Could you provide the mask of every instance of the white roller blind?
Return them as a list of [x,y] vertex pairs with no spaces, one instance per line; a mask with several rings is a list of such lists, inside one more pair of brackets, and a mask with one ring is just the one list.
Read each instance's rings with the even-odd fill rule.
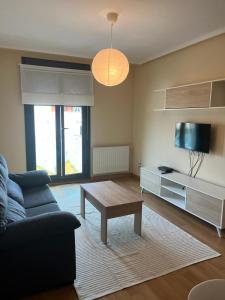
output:
[[60,105],[83,106],[94,106],[93,83],[93,79],[90,71],[57,68],[37,66],[22,64],[20,66],[21,81],[22,101],[23,104],[48,105]]

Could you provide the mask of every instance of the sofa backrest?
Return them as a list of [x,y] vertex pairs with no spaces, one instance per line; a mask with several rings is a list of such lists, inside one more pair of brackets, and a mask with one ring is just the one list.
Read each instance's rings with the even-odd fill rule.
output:
[[4,233],[6,229],[7,221],[7,216],[6,218],[7,212],[7,190],[6,183],[8,179],[8,169],[7,164],[5,159],[1,154],[0,157],[0,234]]
[[21,205],[24,206],[24,199],[22,190],[19,185],[12,180],[8,178],[7,183],[6,181],[7,189],[7,193],[9,197],[13,199]]
[[5,232],[8,223],[19,221],[25,218],[26,216],[25,210],[23,206],[24,204],[23,194],[21,189],[18,184],[14,182],[8,178],[8,168],[7,163],[4,157],[0,153],[0,234]]
[[5,181],[6,182],[8,178],[8,168],[7,163],[3,155],[0,154],[0,173],[3,177]]

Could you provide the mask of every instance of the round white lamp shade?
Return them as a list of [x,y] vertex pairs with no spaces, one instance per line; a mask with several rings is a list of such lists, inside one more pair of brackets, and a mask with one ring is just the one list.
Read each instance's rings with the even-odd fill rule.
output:
[[93,60],[92,65],[92,72],[95,79],[100,83],[107,86],[114,86],[119,84],[123,82],[126,78],[128,74],[129,70],[129,63],[125,55],[120,51],[116,49],[112,48],[106,48],[108,49],[103,49],[97,53]]

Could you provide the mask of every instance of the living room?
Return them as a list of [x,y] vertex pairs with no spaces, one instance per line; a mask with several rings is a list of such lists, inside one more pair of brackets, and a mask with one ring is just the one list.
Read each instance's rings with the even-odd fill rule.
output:
[[225,57],[225,4],[223,0],[161,1],[28,1],[0,1],[0,185],[0,249],[4,277],[0,289],[3,299],[106,299],[196,300],[221,299],[225,298],[224,243],[225,214],[223,210],[225,198]]

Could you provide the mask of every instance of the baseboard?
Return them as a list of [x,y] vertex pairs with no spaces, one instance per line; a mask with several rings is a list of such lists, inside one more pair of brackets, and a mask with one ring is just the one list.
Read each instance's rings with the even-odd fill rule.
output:
[[133,173],[131,173],[132,177],[138,180],[140,180],[140,175],[137,175]]
[[79,183],[84,183],[93,182],[109,180],[114,180],[122,178],[133,177],[135,176],[136,179],[136,176],[139,180],[139,177],[133,174],[128,172],[123,172],[125,173],[117,173],[105,174],[92,176],[88,178],[84,179],[71,180],[60,182],[56,182],[49,184],[52,186],[64,184]]
[[128,177],[132,176],[132,173],[126,172],[122,173],[115,173],[105,174],[99,175],[95,175],[91,177],[90,181],[97,181],[110,180],[117,179],[121,178]]

